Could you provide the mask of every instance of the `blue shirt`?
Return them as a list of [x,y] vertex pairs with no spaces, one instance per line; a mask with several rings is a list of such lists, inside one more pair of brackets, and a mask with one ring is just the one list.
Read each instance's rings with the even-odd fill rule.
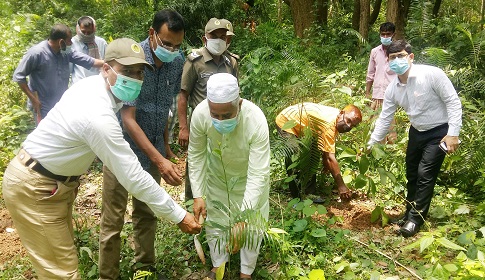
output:
[[74,51],[65,56],[60,53],[55,53],[49,45],[47,39],[29,49],[20,62],[13,74],[13,81],[18,82],[23,82],[27,83],[27,76],[29,76],[28,86],[32,92],[37,91],[41,105],[41,116],[43,119],[60,99],[68,87],[70,74],[69,63],[71,62],[75,64],[80,65],[86,68],[91,68],[94,63],[94,59],[84,54]]
[[[160,68],[156,68],[155,63],[149,43],[149,38],[140,43],[145,54],[145,58],[147,62],[154,66],[156,70],[152,71],[145,66],[144,79],[140,94],[138,98],[131,102],[124,102],[125,106],[136,106],[136,121],[154,147],[164,156],[166,156],[164,137],[165,130],[168,119],[169,110],[172,103],[173,97],[179,93],[184,60],[180,55],[169,63],[164,62]],[[124,134],[125,138],[137,156],[144,169],[147,170],[151,167],[151,161],[137,146],[125,131]]]

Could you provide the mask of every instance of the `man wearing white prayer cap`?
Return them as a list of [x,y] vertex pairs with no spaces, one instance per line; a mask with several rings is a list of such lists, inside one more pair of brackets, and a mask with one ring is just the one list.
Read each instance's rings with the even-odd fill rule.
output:
[[[235,254],[240,248],[241,258],[241,279],[250,279],[256,265],[261,236],[255,235],[256,242],[248,242],[239,246],[226,246],[231,227],[233,233],[238,230],[252,228],[252,225],[237,219],[248,213],[253,213],[263,219],[268,220],[269,204],[268,200],[269,192],[270,160],[269,131],[266,119],[261,109],[248,100],[240,98],[237,79],[233,75],[225,73],[219,73],[211,76],[207,83],[207,99],[201,102],[193,112],[190,129],[190,139],[188,151],[188,159],[189,173],[194,200],[193,208],[196,219],[201,215],[206,218],[205,228],[211,256],[213,268],[204,279],[215,279],[215,272],[219,266],[228,261],[229,255],[228,250]],[[214,223],[228,227],[226,231],[213,227]],[[228,209],[221,210],[220,204],[224,205]]]

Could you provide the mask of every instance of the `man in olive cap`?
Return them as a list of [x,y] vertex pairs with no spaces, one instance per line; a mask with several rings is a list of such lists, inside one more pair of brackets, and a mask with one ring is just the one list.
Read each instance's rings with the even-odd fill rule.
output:
[[[182,75],[181,90],[178,96],[179,139],[179,143],[182,147],[187,148],[189,141],[189,136],[190,116],[187,115],[189,106],[192,111],[207,96],[206,87],[208,79],[215,73],[228,73],[238,78],[237,59],[227,53],[227,33],[229,29],[228,25],[223,20],[215,18],[211,18],[207,23],[205,27],[205,34],[202,38],[204,45],[202,48],[193,50],[191,54],[187,56]],[[185,200],[192,198],[189,177],[186,175],[185,188]]]
[[39,279],[81,279],[78,270],[78,261],[72,224],[72,208],[79,182],[79,178],[90,166],[96,155],[113,172],[119,181],[133,196],[147,204],[157,216],[162,216],[177,224],[183,232],[196,233],[200,231],[200,226],[195,220],[193,216],[178,205],[141,166],[136,156],[124,138],[116,113],[122,106],[121,102],[135,99],[140,92],[145,67],[153,67],[146,62],[143,50],[134,40],[125,38],[115,40],[108,45],[104,64],[100,75],[88,77],[78,82],[68,89],[48,115],[26,139],[17,155],[10,163],[5,172],[3,180],[3,197],[16,227],[22,242],[26,249]]

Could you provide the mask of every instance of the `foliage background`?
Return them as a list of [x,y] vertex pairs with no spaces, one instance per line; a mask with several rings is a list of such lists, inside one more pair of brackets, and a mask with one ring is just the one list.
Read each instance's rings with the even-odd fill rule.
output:
[[[388,1],[383,1],[383,7],[375,24],[371,26],[367,40],[351,27],[353,0],[330,1],[329,21],[326,25],[314,23],[302,39],[294,35],[294,23],[289,6],[278,0],[256,0],[253,8],[247,12],[241,9],[242,1],[216,0],[212,1],[158,0],[56,0],[21,1],[7,0],[0,3],[0,174],[33,127],[30,113],[25,110],[25,96],[11,79],[14,70],[22,56],[29,47],[47,38],[50,26],[58,22],[66,23],[73,29],[78,17],[91,14],[97,21],[98,35],[110,40],[120,37],[130,37],[141,42],[146,37],[154,11],[169,7],[178,10],[186,19],[187,33],[184,49],[188,53],[192,47],[199,47],[205,22],[212,17],[227,18],[234,22],[236,36],[230,50],[240,55],[240,83],[243,95],[260,106],[266,114],[272,133],[272,177],[273,185],[271,226],[284,229],[289,233],[277,240],[279,253],[268,247],[263,249],[256,273],[261,279],[307,279],[312,271],[322,268],[328,278],[370,278],[397,274],[395,264],[383,270],[376,265],[379,255],[375,249],[394,251],[396,247],[408,245],[408,254],[416,258],[407,265],[415,267],[421,277],[441,279],[471,279],[482,277],[485,270],[483,255],[485,245],[483,224],[485,220],[485,146],[482,139],[485,123],[483,94],[485,90],[484,44],[485,36],[479,0],[444,0],[438,17],[432,17],[431,12],[434,1],[412,1],[405,29],[406,37],[412,44],[417,63],[431,64],[443,68],[454,84],[463,103],[464,113],[461,137],[463,144],[457,153],[446,158],[435,192],[437,196],[433,201],[429,229],[414,243],[393,237],[379,243],[370,242],[371,249],[351,250],[357,246],[347,231],[330,228],[336,221],[317,222],[309,215],[315,206],[308,202],[288,202],[287,197],[278,195],[286,191],[286,177],[280,155],[295,152],[278,138],[273,120],[279,110],[299,101],[313,101],[340,108],[349,103],[359,106],[365,115],[364,122],[352,133],[341,135],[337,150],[345,182],[355,190],[370,195],[384,214],[376,211],[385,220],[385,211],[402,205],[405,186],[404,158],[408,121],[403,111],[396,114],[400,140],[397,144],[377,147],[369,154],[363,153],[373,125],[373,112],[366,106],[369,100],[364,99],[365,77],[370,50],[379,43],[378,25],[386,20],[385,7]],[[190,248],[191,237],[178,234],[170,224],[162,222],[160,228],[163,242],[158,243],[157,251],[164,253],[158,266],[184,272],[200,269]],[[80,251],[80,264],[84,279],[97,279],[97,226],[92,227],[87,217],[81,217],[77,221],[77,240]],[[0,270],[0,276],[13,279],[30,265],[13,262]],[[132,250],[125,245],[121,264],[124,278],[128,277]],[[318,178],[321,185],[331,185],[333,181],[321,173]],[[123,239],[128,243],[131,229],[127,228]],[[250,29],[251,21],[256,23],[255,31]]]

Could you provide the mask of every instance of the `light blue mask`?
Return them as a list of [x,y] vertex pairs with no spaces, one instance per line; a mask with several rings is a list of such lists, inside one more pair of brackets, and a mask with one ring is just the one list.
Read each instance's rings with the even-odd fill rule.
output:
[[213,118],[212,119],[212,123],[214,127],[218,132],[222,134],[226,134],[232,132],[235,128],[237,126],[238,122],[237,117],[238,117],[236,114],[236,117],[229,119],[224,120],[220,120]]
[[115,84],[113,85],[110,84],[108,79],[106,79],[109,85],[112,92],[116,97],[122,101],[133,101],[139,96],[143,82],[143,81],[119,74],[110,66],[111,69],[117,74],[117,78]]
[[401,75],[403,74],[409,69],[410,65],[408,62],[407,56],[403,58],[395,58],[395,59],[390,61],[389,64],[390,69],[396,73],[396,74]]
[[170,51],[164,48],[159,45],[157,45],[157,47],[154,51],[154,52],[158,59],[159,59],[163,62],[171,62],[177,57],[181,54],[180,53],[179,51]]
[[389,46],[392,42],[392,37],[380,37],[381,43],[386,46]]

